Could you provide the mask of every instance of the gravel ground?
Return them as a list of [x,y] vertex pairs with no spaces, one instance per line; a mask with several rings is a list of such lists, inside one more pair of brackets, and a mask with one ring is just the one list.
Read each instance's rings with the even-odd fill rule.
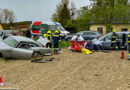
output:
[[123,51],[125,52],[125,59],[120,59],[120,51],[100,52],[93,52],[92,54],[88,55],[82,55],[81,53],[71,52],[69,50],[65,49],[58,55],[55,55],[47,57],[43,57],[43,61],[44,59],[53,57],[54,59],[55,60],[45,63],[31,63],[31,60],[9,60],[6,62],[0,62],[0,77],[1,75],[5,84],[5,87],[19,88],[19,90],[130,90],[130,61],[126,60],[127,58],[127,51]]

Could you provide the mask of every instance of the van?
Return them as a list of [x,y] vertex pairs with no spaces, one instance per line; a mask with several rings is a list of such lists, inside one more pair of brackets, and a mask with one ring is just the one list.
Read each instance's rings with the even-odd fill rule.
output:
[[51,30],[53,35],[55,32],[55,30],[59,30],[61,36],[63,36],[63,37],[70,34],[69,32],[64,29],[64,28],[60,23],[56,22],[50,22],[38,21],[34,21],[31,26],[32,30],[32,34],[35,35],[44,35],[42,34],[47,33],[48,30]]

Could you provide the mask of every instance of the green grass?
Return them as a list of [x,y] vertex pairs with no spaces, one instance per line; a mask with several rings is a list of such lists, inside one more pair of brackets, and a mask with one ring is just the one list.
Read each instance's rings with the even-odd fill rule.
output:
[[0,61],[6,61],[6,59],[2,58],[0,58]]
[[59,48],[66,48],[70,46],[71,46],[71,42],[63,41],[61,41],[60,45],[59,43]]

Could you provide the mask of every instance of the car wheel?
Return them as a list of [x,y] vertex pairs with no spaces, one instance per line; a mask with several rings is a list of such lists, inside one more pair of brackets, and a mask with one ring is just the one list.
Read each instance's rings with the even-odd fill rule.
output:
[[41,53],[36,51],[36,52],[33,53],[33,56],[37,56],[42,54]]

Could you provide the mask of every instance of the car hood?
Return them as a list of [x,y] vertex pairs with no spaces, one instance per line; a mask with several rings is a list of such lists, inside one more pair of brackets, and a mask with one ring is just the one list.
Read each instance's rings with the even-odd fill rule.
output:
[[10,49],[14,47],[11,47],[3,42],[4,41],[0,41],[0,49],[10,48]]
[[68,35],[65,37],[73,37],[75,35]]
[[61,31],[59,32],[66,33],[66,34],[70,32],[67,31]]
[[65,31],[59,31],[62,33],[59,35],[63,36],[61,35],[67,35],[71,32]]
[[36,42],[42,45],[43,46],[44,46],[50,41],[46,38],[40,37]]

